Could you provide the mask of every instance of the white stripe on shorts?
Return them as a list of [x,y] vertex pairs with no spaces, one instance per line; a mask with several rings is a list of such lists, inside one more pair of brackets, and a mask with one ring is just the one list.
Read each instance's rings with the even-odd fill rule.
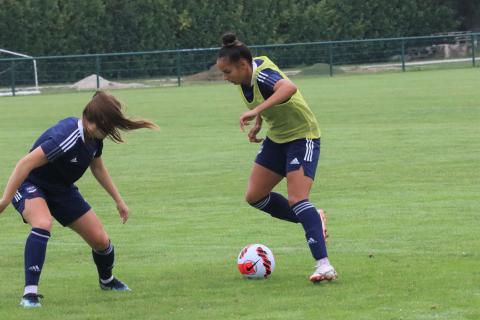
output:
[[306,139],[306,150],[304,158],[304,161],[310,162],[312,161],[313,153],[313,146],[314,148],[313,140],[311,139]]

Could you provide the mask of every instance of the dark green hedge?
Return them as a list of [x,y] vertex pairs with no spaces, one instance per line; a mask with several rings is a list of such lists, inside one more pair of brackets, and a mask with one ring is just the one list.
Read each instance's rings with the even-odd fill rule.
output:
[[213,0],[209,1],[187,0],[92,0],[85,1],[70,0],[0,0],[0,47],[33,55],[50,55],[96,53],[184,48],[215,47],[219,45],[219,37],[224,31],[233,30],[248,44],[264,44],[313,41],[425,35],[456,30],[467,27],[477,21],[480,5],[476,0],[455,1],[451,0],[330,0],[317,1],[307,0]]

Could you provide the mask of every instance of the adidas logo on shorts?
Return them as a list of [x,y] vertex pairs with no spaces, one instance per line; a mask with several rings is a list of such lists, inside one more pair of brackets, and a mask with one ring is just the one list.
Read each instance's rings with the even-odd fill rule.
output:
[[300,164],[297,158],[294,158],[290,163],[290,164],[295,165]]

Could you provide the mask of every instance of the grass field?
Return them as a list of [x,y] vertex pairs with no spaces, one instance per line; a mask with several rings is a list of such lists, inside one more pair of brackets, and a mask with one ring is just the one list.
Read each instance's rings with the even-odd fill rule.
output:
[[[238,117],[244,109],[236,88],[223,84],[113,92],[128,106],[127,113],[152,119],[162,127],[158,132],[144,130],[128,134],[124,146],[106,142],[104,160],[131,210],[131,219],[123,226],[111,200],[88,172],[77,185],[101,218],[116,248],[117,256],[115,274],[134,290],[128,293],[102,292],[98,287],[95,267],[88,246],[73,232],[54,223],[39,291],[45,296],[41,310],[24,310],[18,305],[23,289],[23,247],[29,230],[11,206],[0,216],[0,319],[266,319],[471,319],[480,319],[480,214],[480,70],[476,68],[327,78],[301,78],[295,80],[318,117],[322,130],[322,155],[311,200],[328,211],[331,240],[328,247],[331,260],[340,274],[336,282],[314,285],[307,281],[314,266],[300,226],[273,219],[243,203],[243,194],[258,145],[249,144],[237,125]],[[1,191],[17,160],[24,155],[41,132],[63,117],[79,114],[91,95],[84,92],[0,99],[0,187]],[[244,245],[255,242],[269,246],[275,254],[277,266],[271,279],[263,281],[242,280],[236,268],[236,255]],[[283,183],[277,190],[286,191]]]

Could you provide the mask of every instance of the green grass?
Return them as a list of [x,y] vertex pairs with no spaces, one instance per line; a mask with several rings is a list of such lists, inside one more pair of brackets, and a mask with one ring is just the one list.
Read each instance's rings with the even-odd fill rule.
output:
[[[469,69],[380,74],[327,78],[299,78],[295,80],[318,117],[322,130],[322,155],[311,200],[328,211],[331,240],[328,247],[330,256],[340,275],[337,282],[315,285],[308,283],[313,264],[300,226],[273,219],[243,203],[243,194],[258,145],[249,144],[237,125],[239,115],[244,109],[236,88],[223,84],[158,89],[114,91],[128,105],[127,113],[155,120],[162,128],[157,132],[143,130],[126,135],[128,144],[105,143],[104,160],[131,210],[131,220],[122,226],[112,202],[88,172],[77,185],[101,218],[116,248],[117,256],[115,274],[134,289],[129,293],[101,292],[98,288],[95,268],[88,248],[77,235],[55,222],[39,291],[46,297],[40,310],[23,310],[18,305],[23,288],[23,247],[29,229],[10,205],[0,218],[0,319],[114,319],[146,319],[450,319],[480,319],[480,241],[478,236],[480,179],[480,101],[478,95],[480,69]],[[71,93],[30,97],[0,98],[0,186],[2,190],[13,167],[43,130],[63,117],[80,114],[91,93]],[[248,281],[241,278],[236,268],[236,257],[242,246],[255,242],[266,244],[275,253],[277,266],[271,279],[264,281]],[[286,191],[283,183],[278,191]]]

